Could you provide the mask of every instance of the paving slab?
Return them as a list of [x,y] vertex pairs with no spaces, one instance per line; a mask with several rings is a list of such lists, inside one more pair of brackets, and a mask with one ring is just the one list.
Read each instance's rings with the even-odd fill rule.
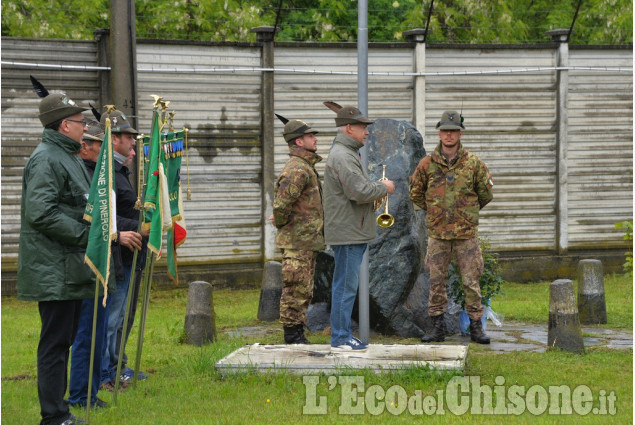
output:
[[606,345],[607,348],[616,349],[633,349],[633,342],[632,338],[630,339],[613,339],[609,341]]
[[369,344],[368,350],[364,352],[330,353],[330,344],[292,345],[269,345],[253,344],[238,349],[216,363],[216,368],[223,374],[250,371],[265,373],[272,371],[285,371],[296,374],[321,373],[330,374],[337,373],[347,369],[369,369],[378,373],[413,367],[425,367],[442,370],[464,370],[468,349],[467,345],[436,345],[432,344],[418,345],[397,345]]
[[489,345],[485,346],[488,347],[490,352],[499,353],[506,353],[515,351],[536,352],[542,352],[546,351],[547,346],[543,346],[527,343],[509,343],[493,341]]

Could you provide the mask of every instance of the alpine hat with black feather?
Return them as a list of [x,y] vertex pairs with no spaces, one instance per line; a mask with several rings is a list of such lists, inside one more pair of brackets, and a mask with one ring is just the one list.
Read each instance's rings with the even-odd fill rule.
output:
[[112,105],[106,105],[107,111],[101,115],[100,123],[105,129],[105,122],[106,118],[110,118],[111,122],[111,133],[125,133],[138,134],[138,131],[132,127],[128,119],[125,114],[118,110]]
[[364,124],[369,125],[374,123],[374,121],[364,116],[361,111],[357,108],[353,106],[341,106],[335,102],[327,101],[322,104],[336,113],[335,123],[337,127],[340,127],[349,124]]
[[276,116],[285,126],[283,130],[283,136],[286,142],[288,143],[306,134],[316,134],[319,132],[312,129],[308,124],[301,120],[293,119],[294,120],[289,120],[279,114],[275,114]]
[[44,127],[45,127],[57,121],[88,110],[88,109],[79,106],[64,93],[51,93],[36,79],[32,76],[30,76],[34,89],[37,94],[42,100],[39,106],[39,118]]

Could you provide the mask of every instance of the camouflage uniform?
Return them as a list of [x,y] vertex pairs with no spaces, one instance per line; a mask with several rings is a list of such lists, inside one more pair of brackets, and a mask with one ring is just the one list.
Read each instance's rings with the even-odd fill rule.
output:
[[410,187],[410,198],[416,206],[425,210],[429,236],[428,249],[425,264],[430,273],[429,316],[436,316],[443,313],[447,305],[446,283],[448,267],[453,253],[456,257],[466,293],[466,309],[470,318],[479,321],[483,314],[479,281],[483,268],[482,254],[476,237],[480,210],[493,199],[492,189],[493,183],[486,165],[476,156],[465,150],[460,143],[456,156],[451,163],[441,154],[441,142],[432,154],[421,160],[412,177]]
[[283,288],[280,304],[280,321],[284,327],[306,323],[306,311],[311,300],[313,292],[313,278],[317,253],[324,248],[324,219],[322,203],[322,190],[315,164],[323,159],[318,154],[290,144],[290,158],[275,183],[275,196],[273,206],[274,223],[278,230],[276,237],[276,246],[283,250],[282,272]]

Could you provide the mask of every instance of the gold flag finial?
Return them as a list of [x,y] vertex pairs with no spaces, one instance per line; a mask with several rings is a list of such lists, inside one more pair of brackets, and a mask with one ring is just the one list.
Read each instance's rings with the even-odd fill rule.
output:
[[161,100],[162,111],[165,112],[169,106],[170,102],[171,101],[167,101]]
[[104,107],[106,110],[106,114],[111,114],[114,110],[115,112],[116,108],[115,105],[111,105],[113,104],[109,105],[104,105]]
[[175,111],[170,111],[169,114],[169,127],[171,131],[174,131],[173,122],[174,117],[176,113]]
[[162,103],[162,97],[157,95],[154,95],[154,94],[150,96],[154,98],[154,102],[153,107],[156,108]]

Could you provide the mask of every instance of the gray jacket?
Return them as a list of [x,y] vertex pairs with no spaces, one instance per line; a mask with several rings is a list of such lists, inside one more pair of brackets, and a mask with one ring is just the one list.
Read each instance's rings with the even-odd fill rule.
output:
[[382,197],[387,194],[387,187],[381,182],[371,182],[366,171],[362,165],[358,152],[363,144],[341,133],[338,133],[329,152],[325,170],[324,187],[325,242],[329,245],[342,245],[368,243],[374,240],[376,236],[376,228],[375,215],[373,209],[373,201]]

